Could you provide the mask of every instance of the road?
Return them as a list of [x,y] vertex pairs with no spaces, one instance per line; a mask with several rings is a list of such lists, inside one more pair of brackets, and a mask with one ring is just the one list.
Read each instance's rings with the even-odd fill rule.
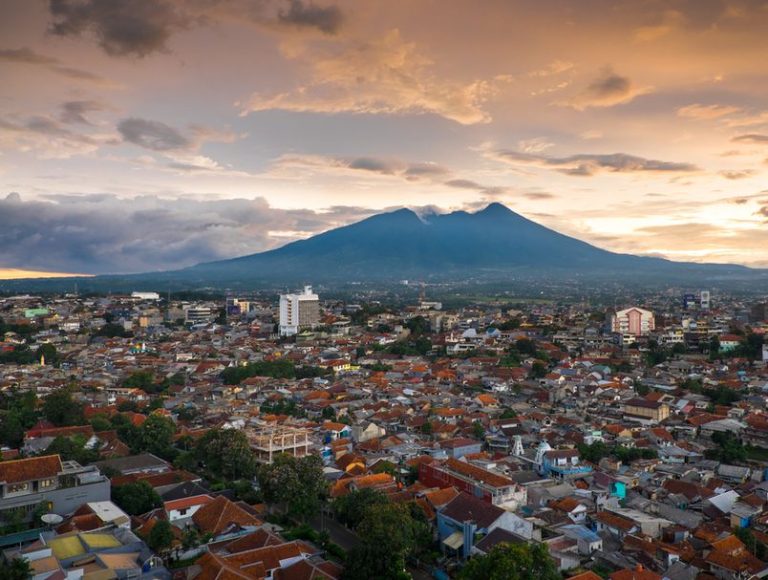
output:
[[360,544],[360,541],[356,534],[329,516],[322,517],[318,515],[308,520],[309,525],[314,529],[318,531],[325,529],[329,534],[331,541],[337,544],[346,551],[349,551]]

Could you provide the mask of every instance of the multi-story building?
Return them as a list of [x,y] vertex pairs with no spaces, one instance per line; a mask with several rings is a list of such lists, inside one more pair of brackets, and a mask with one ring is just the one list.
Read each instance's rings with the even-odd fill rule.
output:
[[506,509],[514,510],[527,502],[527,490],[506,476],[460,460],[450,458],[444,462],[420,463],[419,468],[419,481],[427,486],[444,488],[452,486],[486,502]]
[[257,460],[263,463],[271,464],[275,455],[283,453],[298,457],[304,457],[310,453],[309,432],[305,429],[285,427],[268,427],[261,430],[247,433],[249,440]]
[[617,312],[612,316],[611,323],[612,331],[623,335],[638,336],[644,336],[655,329],[655,324],[654,315],[651,311],[636,307],[631,307]]
[[74,461],[61,461],[59,454],[0,462],[0,523],[13,521],[18,519],[27,520],[31,518],[33,512],[39,508],[45,511],[65,515],[71,513],[87,502],[110,501],[110,481],[94,466],[84,467]]
[[669,406],[665,403],[657,401],[651,401],[641,398],[634,398],[627,401],[624,406],[624,411],[623,415],[625,420],[639,422],[645,424],[653,424],[661,422],[669,417]]
[[302,293],[280,295],[279,312],[279,327],[281,336],[290,336],[295,335],[303,330],[314,328],[320,321],[319,296],[313,292],[311,286],[305,286]]
[[199,305],[187,305],[183,307],[185,323],[191,325],[209,323],[215,318],[216,314],[215,310],[209,306]]

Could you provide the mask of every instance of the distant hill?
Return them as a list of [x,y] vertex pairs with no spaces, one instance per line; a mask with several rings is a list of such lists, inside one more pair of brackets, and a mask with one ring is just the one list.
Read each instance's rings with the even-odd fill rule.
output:
[[[489,281],[549,279],[561,283],[567,279],[592,280],[652,283],[656,285],[741,281],[751,285],[757,280],[767,280],[766,272],[735,265],[681,263],[653,257],[644,257],[610,252],[552,230],[525,218],[499,203],[492,203],[482,210],[472,213],[461,211],[445,214],[418,215],[409,208],[375,215],[364,220],[268,251],[232,259],[201,264],[175,271],[129,275],[100,276],[82,280],[81,287],[103,290],[136,289],[147,286],[199,288],[204,287],[273,287],[308,282],[335,284],[347,282],[380,282],[404,279],[456,281],[471,279]],[[0,284],[0,288],[71,287],[71,282],[63,279],[49,282],[30,281]]]

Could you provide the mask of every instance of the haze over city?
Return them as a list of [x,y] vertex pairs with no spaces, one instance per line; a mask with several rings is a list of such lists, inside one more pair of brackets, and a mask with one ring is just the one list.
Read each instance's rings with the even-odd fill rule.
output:
[[52,1],[2,0],[0,7],[0,271],[5,278],[57,272],[90,274],[163,270],[258,252],[401,206],[434,211],[475,210],[497,200],[536,222],[609,250],[688,261],[721,262],[766,267],[768,204],[765,181],[768,134],[767,86],[768,8],[763,1],[434,1],[309,2],[304,0]]

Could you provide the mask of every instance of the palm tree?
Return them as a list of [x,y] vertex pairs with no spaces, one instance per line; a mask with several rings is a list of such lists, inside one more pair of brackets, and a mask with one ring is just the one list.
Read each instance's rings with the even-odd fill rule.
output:
[[10,561],[0,561],[0,577],[6,580],[27,580],[32,577],[32,570],[29,563],[25,558],[17,557]]

